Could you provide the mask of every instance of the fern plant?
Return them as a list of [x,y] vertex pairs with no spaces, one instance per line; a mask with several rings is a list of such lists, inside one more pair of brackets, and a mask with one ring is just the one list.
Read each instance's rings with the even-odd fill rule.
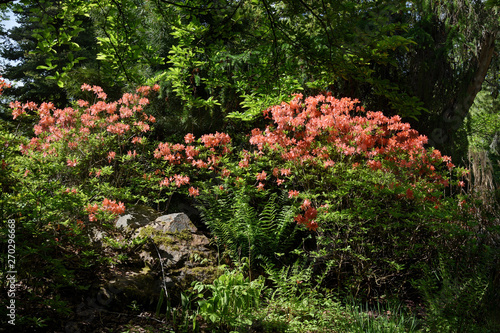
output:
[[287,198],[285,193],[279,195],[275,193],[269,194],[261,204],[251,202],[251,196],[247,195],[243,188],[217,197],[209,197],[202,201],[198,207],[203,221],[213,234],[213,238],[218,248],[234,262],[241,262],[242,258],[247,258],[251,268],[256,267],[256,259],[263,257],[272,259],[276,253],[284,253],[290,250],[296,238],[296,224],[293,219],[294,215],[293,208],[287,204]]

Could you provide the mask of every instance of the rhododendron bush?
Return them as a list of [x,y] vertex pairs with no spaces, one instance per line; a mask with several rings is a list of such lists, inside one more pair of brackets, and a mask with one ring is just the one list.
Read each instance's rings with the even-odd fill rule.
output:
[[401,284],[404,279],[402,271],[408,265],[419,265],[436,248],[430,238],[446,226],[442,221],[456,209],[448,210],[449,200],[443,195],[459,184],[456,180],[451,183],[450,176],[455,168],[449,157],[441,155],[438,150],[424,148],[428,138],[419,134],[397,116],[387,117],[380,112],[365,111],[356,100],[335,98],[322,95],[307,98],[297,95],[291,102],[278,105],[264,111],[263,115],[270,121],[265,129],[254,129],[248,136],[250,149],[236,149],[228,135],[223,133],[205,135],[197,139],[191,134],[186,135],[184,144],[161,143],[155,151],[155,157],[164,161],[165,165],[177,167],[182,174],[165,175],[161,186],[177,187],[188,186],[190,195],[201,199],[244,190],[257,207],[268,199],[270,193],[286,192],[296,211],[294,221],[314,233],[318,261],[333,263],[330,277],[337,282],[357,288],[379,286],[396,280]]
[[58,231],[62,225],[72,232],[82,228],[89,222],[104,221],[123,213],[125,209],[124,201],[131,201],[159,187],[158,183],[149,184],[144,174],[148,168],[145,162],[148,151],[144,134],[150,130],[150,126],[155,122],[155,118],[147,114],[144,109],[149,103],[147,96],[159,87],[140,87],[134,94],[126,93],[118,101],[107,102],[107,96],[101,88],[84,84],[81,89],[92,97],[91,101],[78,100],[73,107],[58,109],[50,102],[43,104],[11,102],[13,119],[35,118],[36,122],[33,128],[35,137],[20,145],[21,155],[18,160],[20,179],[23,188],[32,195],[32,202],[43,208],[40,219],[46,221],[56,222]]
[[[107,95],[98,87],[83,85],[82,89],[95,96],[93,101],[76,101],[73,107],[58,110],[50,103],[38,104],[12,102],[13,118],[38,117],[34,129],[35,137],[21,145],[19,178],[25,187],[32,204],[44,206],[44,220],[64,226],[70,233],[84,228],[86,224],[107,220],[123,212],[128,202],[141,200],[149,204],[166,200],[172,193],[180,192],[206,210],[216,209],[210,206],[214,198],[229,196],[241,198],[242,193],[249,198],[245,202],[257,209],[262,208],[280,192],[291,210],[290,223],[295,224],[304,236],[312,239],[305,248],[321,269],[326,269],[326,281],[339,286],[348,286],[353,291],[385,287],[400,287],[415,275],[421,265],[428,263],[436,249],[445,243],[449,228],[465,229],[464,223],[446,224],[445,220],[457,220],[458,207],[448,194],[461,191],[462,180],[451,178],[452,172],[462,177],[465,171],[455,168],[449,157],[441,155],[438,150],[424,148],[427,140],[397,116],[387,117],[380,112],[365,111],[357,100],[321,95],[305,98],[297,94],[291,102],[271,107],[262,113],[267,126],[253,129],[243,142],[235,143],[230,134],[218,132],[197,137],[189,132],[182,142],[165,142],[149,146],[145,135],[156,120],[143,110],[149,102],[147,95],[159,87],[141,87],[133,94],[126,94],[117,102],[106,102]],[[215,234],[218,245],[229,238]],[[254,232],[250,226],[242,226],[241,231]]]

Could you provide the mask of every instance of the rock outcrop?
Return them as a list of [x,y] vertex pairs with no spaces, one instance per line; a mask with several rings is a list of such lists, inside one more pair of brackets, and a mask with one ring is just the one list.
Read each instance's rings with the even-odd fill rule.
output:
[[185,214],[179,213],[160,216],[153,210],[141,207],[131,209],[118,218],[115,225],[123,232],[125,241],[135,246],[129,246],[128,259],[124,262],[117,263],[106,282],[101,288],[96,297],[105,301],[106,306],[128,305],[134,301],[144,306],[155,307],[165,289],[171,304],[176,304],[180,298],[181,292],[189,288],[193,281],[203,281],[209,283],[215,279],[217,271],[216,253],[211,249],[209,239],[198,231],[196,227]]

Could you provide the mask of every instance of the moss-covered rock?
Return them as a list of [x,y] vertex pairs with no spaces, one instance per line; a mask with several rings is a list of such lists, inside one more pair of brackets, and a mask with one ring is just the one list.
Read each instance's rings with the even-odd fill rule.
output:
[[[113,251],[127,251],[127,260],[116,261],[114,268],[101,286],[96,297],[104,307],[111,307],[115,309],[129,305],[133,302],[154,309],[159,301],[162,289],[166,288],[170,303],[174,306],[180,299],[181,292],[190,288],[193,281],[201,281],[205,283],[211,283],[217,275],[217,261],[216,252],[210,248],[209,239],[204,235],[199,233],[187,216],[181,213],[162,216],[148,223],[143,223],[131,233],[129,229],[118,229],[124,231],[119,242],[127,242],[132,245],[128,247],[114,246]],[[132,220],[128,220],[127,225],[138,225]],[[136,241],[143,238],[144,242]]]

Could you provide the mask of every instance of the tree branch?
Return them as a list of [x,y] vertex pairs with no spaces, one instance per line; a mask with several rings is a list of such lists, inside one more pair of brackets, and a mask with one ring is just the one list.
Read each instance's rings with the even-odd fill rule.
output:
[[485,79],[493,57],[495,49],[495,43],[498,31],[488,31],[484,33],[483,41],[481,41],[479,54],[476,61],[476,68],[470,80],[467,82],[465,87],[461,90],[462,92],[454,104],[453,109],[453,113],[461,117],[462,119],[466,117],[474,101],[476,96],[479,92]]
[[178,7],[182,8],[186,8],[194,10],[208,10],[206,9],[217,10],[224,9],[227,7],[212,7],[208,8],[204,7],[191,6],[176,2],[172,1],[164,0],[158,0],[163,3],[164,3]]

